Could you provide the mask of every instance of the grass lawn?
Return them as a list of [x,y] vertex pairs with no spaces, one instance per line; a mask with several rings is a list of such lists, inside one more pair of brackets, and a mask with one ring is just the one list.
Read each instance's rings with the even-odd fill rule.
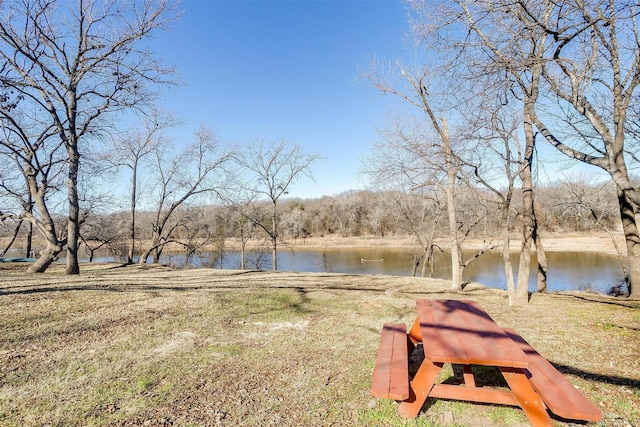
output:
[[[520,409],[430,399],[416,421],[399,420],[394,401],[372,399],[369,391],[380,331],[383,322],[413,322],[416,298],[475,299],[501,326],[514,328],[604,412],[604,426],[640,426],[640,302],[586,293],[534,294],[528,307],[508,308],[505,291],[470,284],[463,293],[450,292],[448,282],[421,278],[308,273],[239,272],[204,269],[176,270],[158,266],[83,265],[81,276],[64,276],[61,265],[42,275],[27,275],[6,265],[0,272],[0,426],[97,426],[101,425],[250,426],[498,426],[529,425]],[[554,420],[558,426],[572,426],[570,422]]]

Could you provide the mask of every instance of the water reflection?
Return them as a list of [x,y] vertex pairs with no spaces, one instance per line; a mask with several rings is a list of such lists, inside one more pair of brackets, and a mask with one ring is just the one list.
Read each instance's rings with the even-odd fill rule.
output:
[[[373,248],[331,248],[321,249],[313,248],[293,251],[283,250],[278,253],[278,266],[281,271],[321,272],[410,276],[416,250],[403,248]],[[606,292],[623,278],[618,257],[596,253],[548,252],[548,291],[562,290],[589,289]],[[488,253],[475,260],[465,269],[463,277],[465,281],[475,281],[490,287],[506,289],[506,283],[502,259],[500,253]],[[210,254],[189,259],[189,264],[195,267],[234,269],[240,269],[240,253],[231,251],[220,255]],[[248,252],[245,257],[247,269],[271,270],[271,253]],[[434,278],[451,279],[450,255],[446,253],[436,254]],[[185,265],[185,256],[180,254],[161,257],[160,263],[181,267]],[[529,281],[530,291],[536,290],[537,272],[532,269]],[[95,257],[96,262],[109,262],[118,261],[111,257]],[[515,275],[517,275],[518,255],[511,255]],[[464,257],[470,257],[472,253],[466,253]]]
[[[410,276],[412,269],[415,251],[410,249],[384,248],[333,248],[329,249],[309,249],[293,251],[283,251],[278,254],[278,264],[281,271],[327,272],[361,274],[376,274]],[[590,289],[606,292],[622,279],[621,266],[616,256],[594,253],[556,252],[548,252],[548,291],[580,289]],[[502,257],[499,253],[488,253],[473,261],[465,270],[462,278],[466,281],[475,281],[491,287],[507,289]],[[445,279],[451,279],[450,255],[445,253],[436,255],[434,277]],[[247,263],[248,268],[271,269],[270,256],[263,257],[256,263],[255,254],[250,254]],[[226,254],[222,261],[217,263],[225,268],[239,268],[240,263],[238,254]],[[532,269],[529,280],[530,291],[536,290],[537,276],[536,270]],[[518,255],[511,255],[515,275],[517,275]],[[472,253],[465,253],[465,257],[470,257]]]

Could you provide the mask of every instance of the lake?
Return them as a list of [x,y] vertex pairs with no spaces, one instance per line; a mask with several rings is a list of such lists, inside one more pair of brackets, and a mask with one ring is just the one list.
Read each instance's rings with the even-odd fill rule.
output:
[[[373,274],[407,276],[411,274],[415,250],[403,248],[328,248],[318,249],[283,250],[278,253],[278,268],[283,271],[326,272],[356,274]],[[605,293],[623,279],[620,264],[617,257],[595,253],[559,252],[547,252],[549,270],[548,275],[548,291],[583,289],[590,289]],[[478,282],[490,287],[506,289],[506,283],[502,257],[499,253],[491,252],[473,261],[464,271],[463,280]],[[204,257],[194,261],[195,266],[211,266],[215,268],[238,269],[240,265],[239,252],[226,252],[223,257],[212,262],[210,257]],[[246,267],[250,269],[262,269],[267,270],[271,268],[271,253],[251,253],[246,256]],[[450,255],[441,254],[436,257],[434,278],[451,279]],[[163,259],[163,262],[184,265],[184,256],[172,256]],[[535,291],[537,282],[537,272],[532,270],[529,282],[530,291]],[[515,274],[517,274],[518,255],[511,255]],[[466,258],[472,253],[466,253]]]
[[[295,250],[281,250],[278,254],[278,266],[281,271],[320,272],[409,276],[411,273],[415,250],[406,248],[310,248]],[[616,256],[587,252],[547,252],[549,270],[548,275],[548,291],[589,289],[605,293],[613,286],[619,283],[623,277],[619,261]],[[463,280],[481,283],[489,287],[507,289],[502,258],[499,253],[490,252],[475,260],[464,270]],[[192,265],[199,268],[206,267],[232,269],[240,269],[240,254],[236,251],[224,252],[222,257],[203,255],[189,261]],[[249,252],[246,256],[246,269],[271,270],[271,253]],[[434,273],[434,278],[451,279],[450,257],[447,253],[437,255]],[[162,255],[160,263],[182,267],[185,263],[185,255]],[[535,292],[537,280],[536,271],[532,270],[530,275],[529,289]],[[95,257],[95,262],[116,262],[115,258],[103,255]],[[515,274],[517,274],[518,255],[511,255]],[[21,256],[17,250],[11,250],[7,256]],[[470,257],[470,252],[465,254],[465,258]],[[65,262],[62,256],[58,262]]]

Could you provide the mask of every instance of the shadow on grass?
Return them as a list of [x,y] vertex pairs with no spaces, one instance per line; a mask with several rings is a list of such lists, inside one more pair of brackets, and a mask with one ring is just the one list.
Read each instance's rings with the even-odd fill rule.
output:
[[[53,292],[80,291],[140,292],[148,292],[167,291],[182,292],[202,290],[225,290],[268,289],[293,290],[302,295],[313,292],[329,290],[380,293],[388,293],[389,287],[385,286],[373,287],[367,287],[332,284],[324,285],[320,283],[311,287],[302,286],[294,284],[288,285],[245,285],[237,283],[226,284],[222,281],[203,285],[196,285],[184,283],[178,285],[144,284],[120,284],[116,285],[83,283],[65,285],[60,283],[54,284],[10,286],[0,289],[0,296],[7,295],[35,294]],[[426,289],[419,291],[408,291],[398,290],[397,294],[406,296],[417,295],[415,296],[454,294],[458,293],[465,294],[464,292],[438,289]],[[254,271],[239,272],[233,276],[248,274]],[[321,278],[327,278],[331,276],[326,276]],[[350,276],[340,276],[344,278]]]
[[579,376],[585,380],[620,386],[626,386],[640,390],[640,379],[607,375],[586,371],[575,367],[551,361],[549,361],[558,371],[564,374]]
[[640,308],[640,300],[634,299],[627,299],[627,297],[615,297],[616,299],[614,301],[613,297],[597,294],[590,294],[586,293],[583,295],[578,295],[574,293],[554,293],[557,295],[565,296],[585,301],[596,303],[619,306],[627,308],[634,308],[636,309]]

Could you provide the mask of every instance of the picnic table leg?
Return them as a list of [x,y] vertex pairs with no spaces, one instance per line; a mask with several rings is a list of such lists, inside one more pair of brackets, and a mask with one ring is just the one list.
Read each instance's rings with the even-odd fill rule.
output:
[[476,387],[475,380],[475,378],[471,369],[471,365],[462,365],[464,382],[466,387]]
[[524,412],[533,427],[553,427],[553,423],[547,411],[545,406],[540,397],[533,389],[524,371],[518,368],[499,367],[501,372]]
[[399,404],[398,413],[402,418],[416,418],[428,396],[433,386],[437,376],[444,364],[442,363],[435,363],[426,358],[422,363],[416,374],[410,384],[409,391],[409,398]]
[[422,342],[422,336],[420,326],[420,322],[418,318],[417,317],[415,321],[414,322],[407,335],[408,335],[409,339],[415,344],[419,343],[417,342]]

